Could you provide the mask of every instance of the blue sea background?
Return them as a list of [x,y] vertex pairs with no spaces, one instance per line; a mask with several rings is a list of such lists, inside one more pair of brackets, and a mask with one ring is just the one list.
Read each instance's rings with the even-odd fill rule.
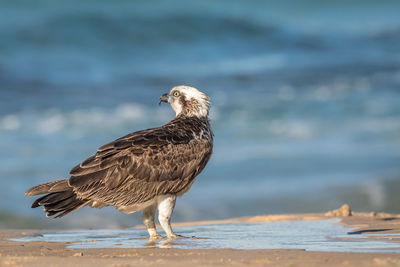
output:
[[67,177],[72,167],[95,152],[98,147],[127,133],[164,124],[175,116],[169,105],[157,106],[159,96],[175,85],[185,84],[197,87],[212,97],[211,121],[215,136],[215,146],[213,158],[188,193],[178,200],[173,221],[204,220],[277,213],[323,212],[347,203],[356,211],[400,212],[400,47],[400,1],[285,1],[147,1],[101,0],[91,1],[1,0],[0,7],[0,228],[35,227],[51,228],[74,227],[127,227],[141,223],[141,214],[123,215],[111,207],[100,210],[83,208],[59,220],[46,219],[42,210],[29,208],[34,198],[24,196],[24,191],[33,185]]

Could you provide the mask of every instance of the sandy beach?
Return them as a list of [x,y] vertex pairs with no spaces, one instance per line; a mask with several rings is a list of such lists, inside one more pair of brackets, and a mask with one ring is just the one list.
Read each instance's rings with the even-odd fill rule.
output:
[[[253,250],[229,249],[187,249],[169,248],[165,249],[157,248],[111,248],[89,249],[74,249],[66,248],[69,243],[55,242],[15,242],[7,239],[29,236],[39,232],[52,232],[45,229],[32,229],[28,230],[0,230],[0,266],[74,266],[78,265],[87,266],[207,266],[323,266],[400,266],[400,253],[360,253],[338,252],[314,252],[301,249],[261,249]],[[227,220],[184,223],[175,223],[174,227],[185,226],[223,224],[292,221],[314,221],[340,218],[340,223],[353,229],[349,234],[357,234],[368,235],[367,241],[374,238],[370,234],[379,233],[379,239],[388,242],[400,243],[400,238],[393,238],[393,234],[400,234],[400,215],[380,213],[362,213],[352,212],[345,206],[340,209],[322,214],[303,214],[271,215],[239,218]]]

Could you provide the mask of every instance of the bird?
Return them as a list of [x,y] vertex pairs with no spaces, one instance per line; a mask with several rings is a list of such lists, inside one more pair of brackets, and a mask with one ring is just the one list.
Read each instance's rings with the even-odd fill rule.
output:
[[171,225],[171,218],[177,198],[187,192],[210,160],[213,150],[213,134],[209,119],[210,97],[204,93],[193,87],[183,85],[172,88],[169,93],[163,94],[159,99],[159,103],[169,103],[177,115],[169,122],[162,126],[134,132],[117,139],[98,148],[96,153],[83,161],[70,170],[68,179],[57,180],[35,186],[25,192],[25,196],[32,196],[45,195],[36,199],[32,204],[32,208],[43,206],[47,217],[59,218],[84,206],[99,208],[113,206],[118,210],[127,214],[142,211],[142,219],[151,239],[164,238],[156,232],[155,215],[158,208],[158,220],[168,239],[173,239],[181,237],[173,232]]

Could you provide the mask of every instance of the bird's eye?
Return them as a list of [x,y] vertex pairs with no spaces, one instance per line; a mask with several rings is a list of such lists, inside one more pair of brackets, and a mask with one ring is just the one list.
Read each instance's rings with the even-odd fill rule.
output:
[[175,91],[173,94],[174,97],[179,97],[180,94],[179,91]]

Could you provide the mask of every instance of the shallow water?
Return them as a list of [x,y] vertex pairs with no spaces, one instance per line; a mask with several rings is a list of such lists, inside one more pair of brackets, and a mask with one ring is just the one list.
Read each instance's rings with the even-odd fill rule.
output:
[[[244,249],[304,249],[308,251],[353,252],[385,252],[400,253],[400,244],[385,241],[382,237],[388,237],[389,235],[373,234],[375,235],[348,234],[352,229],[339,224],[339,220],[334,219],[321,221],[301,221],[254,223],[227,224],[180,227],[175,227],[176,232],[189,238],[178,239],[171,242],[161,239],[150,243],[147,238],[147,232],[141,229],[109,230],[111,229],[66,231],[41,233],[34,235],[10,240],[27,242],[34,241],[59,242],[68,242],[67,247],[75,249],[106,248],[143,248],[148,247],[194,249],[216,249],[221,248]],[[389,236],[396,237],[396,235]]]

